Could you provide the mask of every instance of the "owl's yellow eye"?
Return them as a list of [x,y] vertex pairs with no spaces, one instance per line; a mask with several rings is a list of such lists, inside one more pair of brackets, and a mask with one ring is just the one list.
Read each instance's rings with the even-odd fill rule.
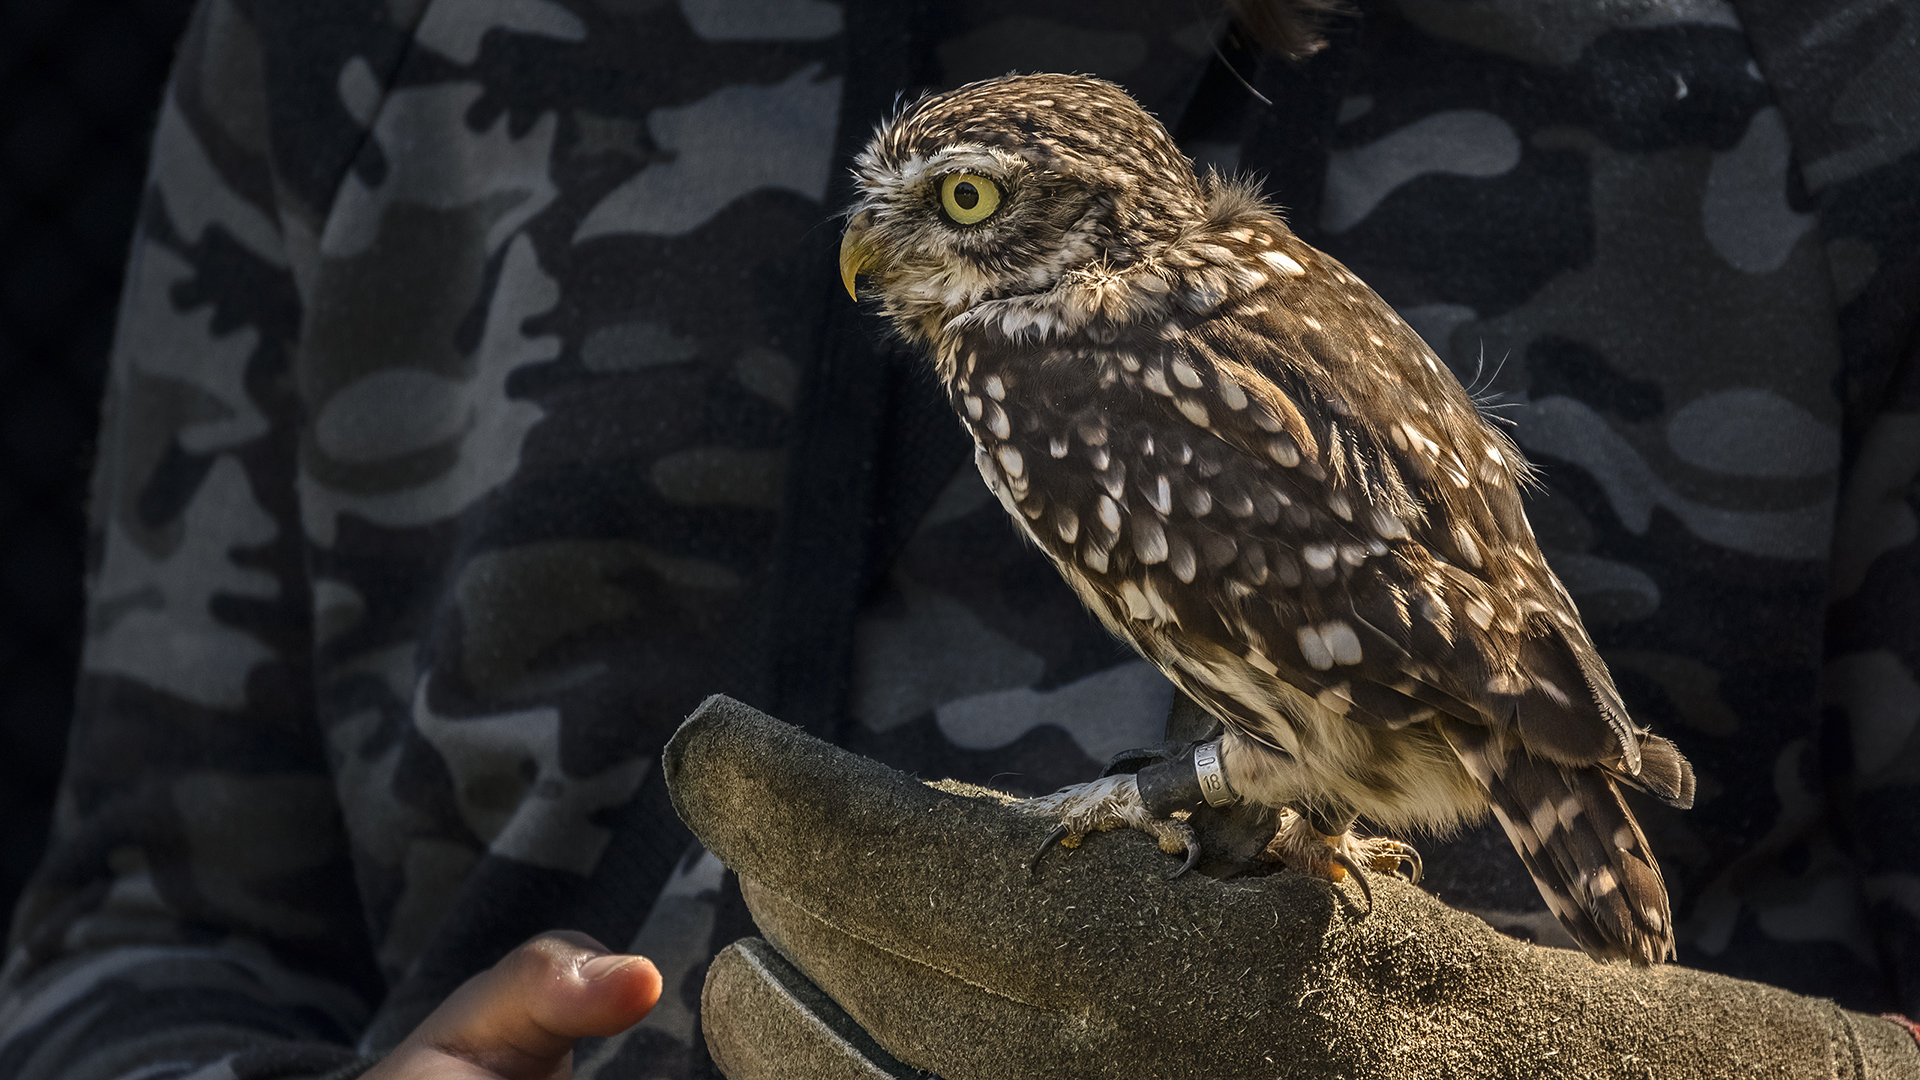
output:
[[1000,190],[994,182],[978,175],[966,173],[954,173],[943,177],[940,189],[944,212],[956,223],[968,225],[984,220],[996,211],[1000,203]]

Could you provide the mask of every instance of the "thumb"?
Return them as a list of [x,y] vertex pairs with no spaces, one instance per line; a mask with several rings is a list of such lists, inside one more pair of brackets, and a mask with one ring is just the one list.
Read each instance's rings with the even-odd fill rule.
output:
[[656,1003],[662,990],[661,975],[644,957],[609,953],[588,935],[567,931],[545,932],[515,949],[492,968],[473,977],[436,1009],[383,1064],[401,1065],[394,1075],[410,1075],[415,1071],[404,1064],[414,1058],[450,1059],[475,1067],[479,1073],[514,1080],[548,1080],[569,1075],[574,1041],[583,1037],[616,1035],[644,1017]]
[[589,935],[559,930],[538,936],[506,956],[489,974],[498,974],[512,1004],[498,1009],[495,1019],[502,1033],[512,1036],[516,1044],[566,1051],[577,1038],[616,1035],[647,1015],[662,993],[662,976],[645,957],[610,953]]

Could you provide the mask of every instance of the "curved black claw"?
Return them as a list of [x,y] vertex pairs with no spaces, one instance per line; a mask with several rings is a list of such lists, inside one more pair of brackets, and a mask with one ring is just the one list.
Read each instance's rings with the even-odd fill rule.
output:
[[1358,862],[1339,850],[1333,850],[1328,853],[1331,860],[1346,869],[1356,880],[1366,901],[1367,909],[1359,918],[1363,919],[1369,917],[1373,911],[1374,903],[1369,883]]
[[1030,878],[1037,878],[1041,859],[1054,845],[1067,837],[1071,831],[1067,825],[1061,824],[1049,833],[1027,864],[1029,870]]
[[[1403,842],[1386,838],[1377,838],[1363,841],[1364,857],[1370,865],[1379,870],[1388,870],[1412,884],[1418,884],[1424,876],[1424,862],[1417,849]],[[1402,874],[1402,866],[1408,871]]]
[[1189,837],[1186,841],[1186,850],[1185,859],[1182,865],[1167,876],[1167,880],[1177,879],[1190,871],[1197,865],[1202,853],[1200,845],[1195,838]]
[[1407,880],[1412,884],[1418,884],[1424,876],[1424,865],[1423,860],[1418,850],[1411,846],[1403,844],[1399,854],[1403,862],[1410,866],[1411,873]]

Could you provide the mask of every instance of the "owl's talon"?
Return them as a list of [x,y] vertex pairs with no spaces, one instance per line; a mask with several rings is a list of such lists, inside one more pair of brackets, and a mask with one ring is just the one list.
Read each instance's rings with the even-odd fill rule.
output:
[[1202,853],[1198,840],[1190,835],[1186,839],[1186,854],[1182,865],[1170,873],[1166,878],[1171,881],[1181,877],[1193,869],[1199,861]]
[[1047,852],[1056,844],[1067,838],[1072,831],[1067,824],[1060,824],[1044,838],[1040,846],[1027,863],[1030,878],[1038,878],[1039,864]]
[[1369,882],[1359,863],[1344,852],[1337,849],[1331,849],[1328,854],[1330,861],[1346,869],[1358,884],[1366,902],[1366,910],[1359,917],[1362,921],[1372,914],[1374,903]]
[[1053,820],[1056,825],[1028,866],[1035,875],[1041,858],[1055,843],[1074,848],[1089,834],[1127,828],[1150,836],[1161,850],[1172,855],[1185,854],[1185,861],[1173,877],[1183,874],[1197,864],[1202,851],[1192,829],[1180,819],[1156,816],[1144,805],[1134,775],[1120,774],[1065,788],[1052,794],[1016,804],[1025,812]]
[[[1403,875],[1409,883],[1418,885],[1424,875],[1424,862],[1417,849],[1402,842],[1394,853],[1397,863],[1409,867],[1409,874]],[[1396,865],[1392,872],[1399,874],[1401,869]]]
[[[1396,874],[1415,884],[1423,877],[1424,867],[1420,854],[1412,845],[1387,837],[1363,838],[1346,830],[1334,836],[1323,832],[1293,808],[1283,809],[1274,838],[1264,852],[1265,857],[1278,861],[1295,870],[1335,882],[1350,872],[1357,880],[1367,904],[1367,914],[1371,913],[1374,901],[1367,871]],[[1336,822],[1329,827],[1340,828],[1343,824]],[[1402,867],[1408,868],[1409,874],[1401,874]]]
[[1365,865],[1374,870],[1395,875],[1416,885],[1424,877],[1424,864],[1419,852],[1411,845],[1389,838],[1352,839],[1349,851]]

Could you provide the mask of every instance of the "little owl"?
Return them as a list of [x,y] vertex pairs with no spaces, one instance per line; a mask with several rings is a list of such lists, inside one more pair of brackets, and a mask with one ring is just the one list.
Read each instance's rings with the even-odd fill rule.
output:
[[1143,829],[1191,864],[1198,849],[1179,812],[1205,802],[1269,807],[1276,834],[1266,853],[1297,869],[1338,881],[1349,868],[1391,869],[1419,858],[1402,841],[1354,835],[1357,817],[1389,831],[1449,828],[1493,810],[1555,915],[1591,955],[1652,963],[1673,955],[1673,926],[1660,870],[1618,787],[1626,783],[1682,808],[1693,801],[1692,769],[1672,744],[1633,723],[1567,592],[1543,560],[1518,496],[1529,468],[1417,334],[1342,264],[1298,240],[1249,183],[1194,172],[1164,129],[1117,86],[1087,76],[1033,75],[986,80],[919,101],[882,126],[857,163],[858,198],[843,240],[840,267],[850,292],[864,273],[897,330],[925,351],[976,448],[976,465],[1018,528],[1049,557],[1086,606],[1225,726],[1175,776],[1116,775],[1025,804],[1056,819],[1069,846],[1093,829]]

